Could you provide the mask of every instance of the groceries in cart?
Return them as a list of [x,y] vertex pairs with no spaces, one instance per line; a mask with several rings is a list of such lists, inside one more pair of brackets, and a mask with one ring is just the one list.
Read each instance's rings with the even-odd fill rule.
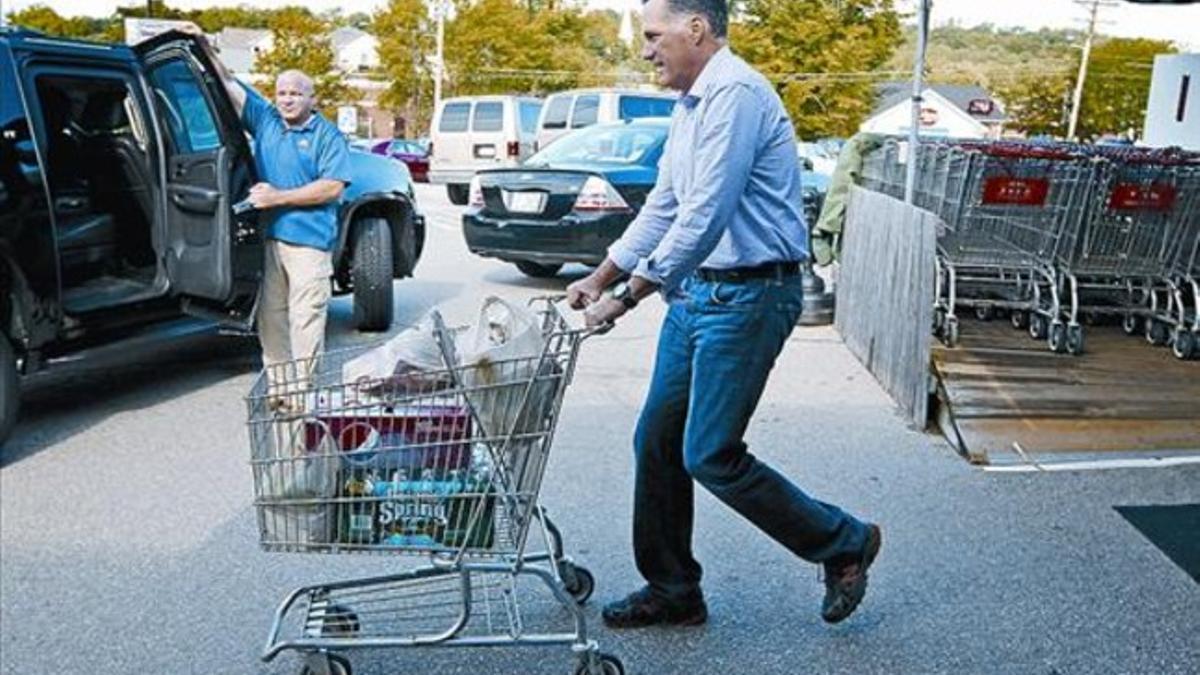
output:
[[[276,552],[408,554],[428,560],[422,567],[364,578],[314,584],[291,592],[278,609],[262,659],[270,660],[286,649],[302,653],[307,671],[349,673],[350,663],[338,651],[359,647],[568,645],[579,661],[578,671],[593,674],[622,672],[618,658],[600,653],[578,605],[589,598],[596,584],[593,575],[565,554],[563,537],[540,502],[539,495],[559,412],[582,342],[592,331],[571,326],[552,298],[537,299],[527,307],[491,297],[484,302],[472,327],[448,329],[437,311],[382,344],[328,352],[312,360],[269,368],[257,379],[247,400],[256,510],[261,547]],[[539,589],[568,612],[555,614],[573,626],[554,632],[537,632],[521,617],[528,606],[519,597]],[[270,406],[271,399],[298,394],[303,405]]]

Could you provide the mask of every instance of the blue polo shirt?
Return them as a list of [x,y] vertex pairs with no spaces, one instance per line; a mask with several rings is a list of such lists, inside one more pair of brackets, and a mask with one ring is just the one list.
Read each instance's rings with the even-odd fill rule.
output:
[[[348,185],[351,181],[347,142],[334,125],[315,112],[300,127],[289,127],[274,106],[252,88],[243,83],[247,96],[241,120],[253,137],[254,155],[259,179],[281,189],[295,189],[319,179],[338,180]],[[337,238],[337,222],[338,202],[334,201],[319,206],[275,208],[262,213],[267,238],[327,251],[332,250]]]

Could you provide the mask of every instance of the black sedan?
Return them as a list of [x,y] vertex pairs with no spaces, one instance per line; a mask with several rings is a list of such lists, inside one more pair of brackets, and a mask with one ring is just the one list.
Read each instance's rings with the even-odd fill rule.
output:
[[638,212],[655,181],[669,123],[668,119],[644,118],[639,120],[588,127],[560,138],[516,168],[481,171],[474,177],[470,189],[469,205],[463,216],[464,233],[469,249],[476,254],[515,263],[522,272],[533,277],[553,277],[565,263],[576,262],[593,265],[603,262],[609,245],[619,238]]

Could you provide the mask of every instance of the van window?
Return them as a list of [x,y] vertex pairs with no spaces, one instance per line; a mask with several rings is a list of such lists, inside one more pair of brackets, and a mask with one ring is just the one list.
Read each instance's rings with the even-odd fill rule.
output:
[[618,115],[621,120],[649,117],[670,117],[675,103],[674,99],[638,96],[621,96],[618,105]]
[[502,102],[480,102],[475,104],[474,115],[472,125],[472,130],[478,132],[488,132],[499,131],[503,129],[503,118],[504,108]]
[[541,104],[532,102],[519,102],[519,108],[520,126],[523,133],[532,134],[536,133],[537,129],[537,121],[541,111]]
[[158,104],[171,127],[172,137],[179,152],[185,154],[213,150],[221,145],[216,123],[207,101],[192,71],[183,61],[173,60],[151,71],[150,78],[154,86]]
[[577,98],[571,121],[571,128],[578,128],[588,126],[596,123],[598,118],[599,102],[599,95],[585,95]]
[[542,125],[542,129],[566,129],[567,122],[573,97],[569,95],[552,96],[547,103],[547,109],[545,118]]
[[467,102],[447,104],[443,110],[438,130],[441,132],[461,132],[467,130],[471,104]]

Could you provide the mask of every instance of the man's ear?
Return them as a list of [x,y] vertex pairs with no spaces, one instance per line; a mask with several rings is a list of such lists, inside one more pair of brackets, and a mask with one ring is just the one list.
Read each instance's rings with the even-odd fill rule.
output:
[[688,23],[689,37],[694,45],[699,45],[703,39],[705,33],[708,29],[707,21],[700,15],[696,14],[691,16]]

